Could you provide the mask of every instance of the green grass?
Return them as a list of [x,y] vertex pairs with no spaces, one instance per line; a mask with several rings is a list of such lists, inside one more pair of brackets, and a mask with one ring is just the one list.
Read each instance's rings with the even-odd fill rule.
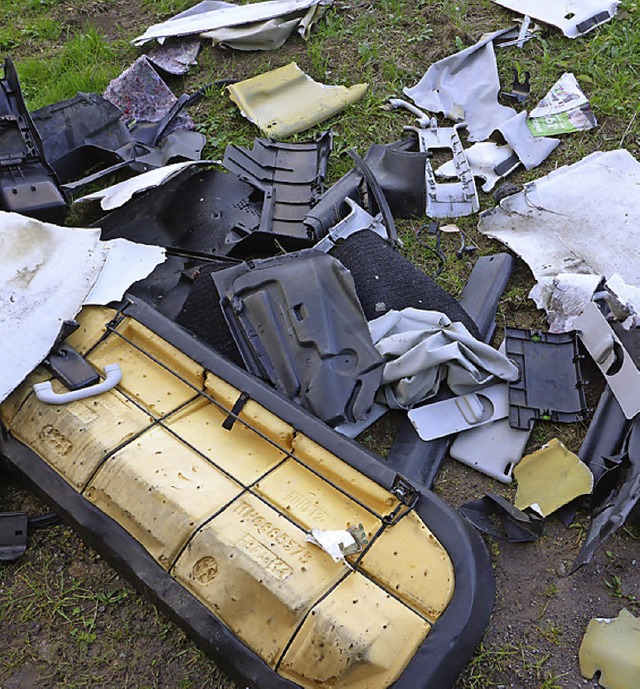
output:
[[106,42],[95,28],[90,27],[85,31],[69,37],[60,51],[46,61],[34,57],[19,62],[17,66],[24,96],[29,108],[36,109],[45,105],[72,97],[79,92],[94,92],[101,93],[110,81],[122,71],[122,47],[116,44]]

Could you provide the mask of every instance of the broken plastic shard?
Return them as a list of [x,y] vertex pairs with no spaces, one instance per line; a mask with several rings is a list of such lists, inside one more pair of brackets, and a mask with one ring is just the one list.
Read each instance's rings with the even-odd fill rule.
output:
[[623,525],[631,512],[640,500],[640,429],[639,416],[631,423],[623,444],[622,452],[616,457],[611,457],[612,463],[619,462],[624,478],[622,485],[607,498],[603,509],[593,518],[581,549],[570,571],[573,572],[581,566],[589,562],[595,550],[614,532]]
[[[535,541],[542,534],[544,523],[542,519],[533,515],[529,515],[515,508],[503,496],[487,493],[484,497],[464,504],[459,507],[459,511],[474,527],[494,538],[514,543]],[[502,531],[497,527],[502,526]]]
[[238,105],[242,114],[271,138],[284,138],[305,130],[331,117],[363,97],[369,84],[357,84],[348,88],[341,86],[330,86],[316,82],[307,75],[293,62],[285,66],[232,85],[228,87],[230,98]]
[[534,3],[529,0],[492,0],[497,4],[521,14],[526,15],[545,23],[559,27],[567,37],[572,38],[582,35],[610,20],[615,14],[619,4],[619,0],[538,0]]
[[[497,182],[512,172],[521,162],[512,148],[507,144],[500,145],[490,141],[476,143],[464,151],[474,177],[479,177],[485,181],[481,189],[487,193],[491,191]],[[436,176],[449,177],[456,177],[455,165],[454,161],[448,161],[435,170]]]
[[497,207],[480,215],[479,232],[503,242],[527,262],[537,280],[556,277],[559,273],[585,273],[609,277],[616,273],[629,285],[640,286],[640,227],[635,220],[640,214],[640,197],[637,192],[640,181],[640,165],[627,150],[593,153],[577,163],[557,169],[546,176],[525,185],[524,190],[503,199]]
[[344,530],[322,530],[314,529],[307,535],[305,540],[321,548],[331,556],[335,562],[346,562],[345,558],[350,555],[363,551],[364,546],[368,544],[368,539],[362,523]]
[[[426,207],[425,215],[432,218],[460,217],[472,214],[479,210],[479,201],[472,173],[457,129],[465,125],[461,124],[451,127],[438,127],[436,119],[432,118],[426,127],[410,128],[417,133],[420,151],[429,154],[425,161]],[[430,158],[437,149],[450,151],[453,175],[458,181],[444,183],[438,182],[434,173]]]
[[623,608],[616,619],[597,618],[590,620],[579,651],[580,671],[583,676],[589,679],[593,678],[596,672],[600,671],[599,684],[606,689],[637,689],[640,672],[640,619],[631,614],[627,609]]
[[545,279],[537,283],[531,291],[530,296],[536,303],[537,307],[541,309],[546,308],[550,333],[563,333],[573,330],[575,319],[579,317],[590,302],[603,279],[598,275],[566,273],[562,273],[551,279]]
[[[148,41],[155,39],[162,40],[171,36],[183,36],[197,34],[216,38],[214,32],[235,27],[244,27],[245,32],[251,32],[257,23],[267,23],[267,29],[277,29],[277,24],[268,24],[271,20],[288,18],[295,21],[279,44],[271,47],[278,47],[296,27],[303,38],[307,37],[310,26],[331,3],[331,0],[270,0],[266,2],[255,2],[241,5],[219,2],[204,2],[166,21],[149,27],[145,33],[132,41],[136,45],[141,45]],[[227,36],[226,44],[234,46],[231,37]],[[241,29],[233,37],[242,38]],[[267,36],[263,40],[274,42]]]
[[574,323],[582,342],[605,377],[626,417],[631,419],[640,412],[640,396],[637,392],[640,388],[640,371],[622,343],[596,304],[592,301],[585,309],[583,313]]
[[357,232],[368,230],[374,232],[379,236],[387,241],[390,241],[385,227],[382,223],[380,213],[375,218],[365,211],[354,201],[350,198],[346,196],[345,201],[350,209],[349,214],[332,228],[327,235],[316,244],[314,248],[325,253],[329,252],[348,237]]
[[616,317],[620,316],[619,321],[624,319],[623,328],[628,329],[635,328],[640,326],[640,287],[627,284],[617,273],[607,279],[606,284],[606,288],[613,297],[607,299],[607,303]]
[[530,507],[545,517],[567,504],[580,495],[590,494],[593,488],[593,476],[587,467],[578,456],[568,450],[558,439],[554,438],[539,450],[524,457],[514,470],[514,475],[518,483],[515,505],[520,511]]
[[[188,168],[197,165],[193,160],[188,162],[176,163],[152,170],[106,188],[81,197],[76,202],[82,202],[99,199],[101,207],[106,212],[120,207],[126,203],[136,194],[162,185]],[[211,164],[208,162],[203,162],[203,164]]]

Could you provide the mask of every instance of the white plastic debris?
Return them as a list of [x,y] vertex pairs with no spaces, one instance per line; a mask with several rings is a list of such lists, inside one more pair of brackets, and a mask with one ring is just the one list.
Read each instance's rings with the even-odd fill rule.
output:
[[49,354],[64,321],[73,319],[85,303],[108,303],[122,298],[124,292],[132,283],[145,277],[165,258],[165,250],[154,246],[138,245],[123,239],[100,242],[100,229],[68,228],[42,222],[14,213],[0,212],[0,338],[3,356],[0,368],[0,402]]
[[[520,161],[511,147],[507,144],[499,144],[489,141],[475,143],[465,151],[467,160],[474,176],[482,179],[486,182],[482,186],[482,190],[487,193],[491,191],[499,180],[506,176],[520,165]],[[442,165],[435,171],[435,175],[449,178],[457,176],[454,161],[448,161]]]
[[[546,176],[525,185],[523,191],[504,198],[497,207],[480,215],[479,229],[482,234],[500,240],[527,262],[537,281],[544,284],[535,290],[534,295],[541,294],[549,283],[560,274],[575,273],[609,278],[617,274],[622,281],[632,287],[640,287],[640,226],[636,220],[640,215],[640,164],[627,150],[593,153],[577,163],[557,169]],[[633,303],[634,310],[640,313],[640,304]],[[540,304],[547,310],[549,302]],[[633,299],[633,289],[628,294]]]
[[311,543],[321,548],[330,555],[335,562],[343,562],[348,565],[345,558],[349,555],[355,554],[361,551],[368,542],[363,526],[360,524],[357,526],[342,530],[323,530],[313,529],[306,537],[306,541]]
[[583,35],[611,19],[615,15],[620,0],[534,0],[493,0],[493,2],[523,15],[527,15],[542,22],[556,26],[562,30],[565,36],[572,38]]
[[530,297],[535,301],[537,308],[547,310],[547,317],[550,332],[555,333],[569,332],[574,329],[574,320],[581,315],[586,307],[591,301],[602,280],[600,275],[577,273],[562,273],[553,278],[545,278],[538,282],[531,291]]
[[179,174],[185,169],[198,164],[211,164],[212,161],[188,161],[168,165],[152,170],[106,188],[81,197],[76,202],[82,202],[99,199],[102,210],[109,211],[120,207],[130,200],[136,194],[160,186]]
[[[236,48],[234,41],[242,42],[246,35],[258,45],[253,47],[268,49],[279,47],[293,30],[297,29],[300,34],[306,38],[312,24],[331,3],[331,0],[268,0],[264,2],[253,2],[242,5],[218,2],[210,3],[205,2],[167,21],[150,26],[145,33],[132,41],[137,47],[155,38],[161,41],[169,37],[193,35],[200,35]],[[256,24],[264,23],[260,31],[256,32]],[[283,23],[288,25],[285,35],[282,30]],[[270,34],[275,31],[277,35],[276,42]],[[223,32],[235,28],[236,32]],[[262,32],[262,38],[257,37]]]
[[472,46],[432,64],[419,82],[413,87],[404,89],[404,93],[408,96],[421,108],[432,113],[440,112],[453,121],[466,123],[470,142],[484,141],[498,130],[528,170],[543,162],[559,143],[557,139],[533,136],[526,123],[526,112],[517,113],[514,109],[498,103],[500,84],[493,42],[508,33],[511,29],[504,29],[488,35]]

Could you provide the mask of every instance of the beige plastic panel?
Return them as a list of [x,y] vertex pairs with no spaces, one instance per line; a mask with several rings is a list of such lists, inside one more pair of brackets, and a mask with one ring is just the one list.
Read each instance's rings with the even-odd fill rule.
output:
[[287,512],[304,530],[319,529],[342,529],[362,523],[370,538],[380,525],[380,520],[343,494],[290,458],[288,461],[259,483],[254,489],[282,511]]
[[172,571],[173,576],[209,608],[248,646],[273,667],[289,640],[308,611],[329,588],[348,572],[346,566],[335,563],[325,552],[305,542],[305,533],[253,495],[245,494],[197,533],[178,560]]
[[580,671],[583,676],[590,679],[600,670],[598,684],[607,689],[637,689],[640,684],[640,619],[631,614],[627,609],[623,608],[616,619],[596,618],[590,620],[579,650]]
[[155,414],[162,415],[175,409],[185,402],[194,397],[197,393],[171,373],[172,370],[201,390],[204,383],[204,369],[180,351],[131,318],[127,318],[118,327],[118,332],[137,344],[158,360],[169,367],[168,371],[116,335],[112,334],[85,358],[101,371],[106,364],[118,363],[122,370],[122,381],[118,387],[135,399],[143,406]]
[[168,569],[189,537],[203,521],[237,496],[242,488],[161,427],[155,427],[112,456],[105,462],[84,492],[84,496],[123,526],[164,567]]
[[[261,432],[284,449],[291,451],[294,433],[293,427],[254,401],[249,399],[238,416]],[[240,395],[238,390],[222,379],[207,371],[205,382],[205,389],[208,394],[226,409],[232,409]]]
[[453,565],[445,549],[417,515],[412,512],[403,517],[397,524],[387,528],[371,547],[360,563],[360,568],[427,619],[434,622],[446,608],[453,594],[455,581]]
[[397,679],[430,630],[430,625],[399,602],[359,574],[353,572],[335,590],[314,608],[305,621],[280,664],[278,673],[308,689],[384,689]]
[[81,354],[85,354],[91,346],[93,346],[106,331],[106,325],[114,318],[116,311],[103,306],[85,306],[75,318],[80,327],[70,336],[66,340],[68,344]]
[[593,488],[594,478],[588,466],[582,462],[578,456],[570,451],[557,438],[553,438],[538,450],[522,458],[513,471],[518,484],[515,499],[515,507],[521,510],[530,507],[544,518],[581,495],[590,494]]
[[297,435],[293,442],[295,456],[326,478],[368,506],[380,515],[385,515],[393,511],[398,503],[397,499],[387,490],[348,465],[342,460],[304,435]]
[[[112,390],[95,397],[62,405],[50,405],[40,402],[35,395],[31,394],[14,419],[11,430],[13,435],[28,446],[78,490],[82,490],[90,478],[108,453],[148,426],[152,419],[117,391]],[[54,392],[64,391],[64,386],[57,381],[52,381]]]

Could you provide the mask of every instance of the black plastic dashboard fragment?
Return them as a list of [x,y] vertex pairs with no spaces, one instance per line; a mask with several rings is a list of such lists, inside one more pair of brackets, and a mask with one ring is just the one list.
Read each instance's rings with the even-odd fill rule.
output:
[[24,102],[16,70],[11,58],[7,57],[4,62],[4,77],[0,81],[0,209],[20,213],[45,221],[62,222],[66,214],[66,204],[58,185],[58,181],[53,169],[47,164],[40,135],[31,118]]
[[[242,240],[260,227],[264,198],[264,193],[239,179],[236,175],[218,169],[188,169],[165,184],[135,196],[124,206],[113,211],[93,224],[102,229],[102,239],[110,239],[120,237],[147,244],[152,244],[187,252],[197,252],[209,256],[224,256],[239,252]],[[255,249],[262,248],[257,241],[253,244]]]
[[587,412],[580,361],[576,332],[557,334],[511,328],[505,328],[505,353],[519,369],[520,377],[514,382],[509,382],[509,401],[510,409],[509,422],[511,427],[526,430],[530,428],[534,420],[539,419],[568,423],[584,419]]
[[381,380],[383,361],[374,346],[350,274],[337,259],[315,250],[304,250],[282,256],[248,263],[211,274],[220,296],[223,312],[248,369],[256,375],[271,382],[282,392],[330,425],[361,420],[369,412]]
[[173,160],[198,160],[206,140],[203,134],[191,131],[175,131],[159,142],[163,130],[181,108],[197,99],[198,92],[191,97],[184,95],[159,123],[142,123],[129,130],[122,120],[123,112],[106,98],[94,93],[78,93],[75,97],[43,107],[32,114],[35,123],[42,136],[45,156],[62,181],[66,192],[72,194],[116,171],[127,167],[138,173],[162,166]]
[[[243,643],[204,605],[171,576],[142,545],[121,526],[85,498],[31,449],[5,431],[0,436],[0,451],[34,486],[68,523],[113,566],[134,585],[148,596],[214,658],[221,668],[250,688],[295,689],[298,685],[279,676]],[[420,490],[414,510],[446,549],[455,570],[455,588],[449,604],[393,685],[394,689],[450,689],[481,638],[488,622],[494,599],[494,580],[490,559],[481,540],[453,509],[429,491]],[[135,319],[199,364],[237,389],[246,391],[252,399],[389,491],[397,483],[397,475],[377,457],[352,441],[340,435],[296,405],[201,344],[155,310],[131,297],[126,316]]]
[[640,417],[629,422],[628,429],[619,457],[622,480],[618,489],[614,490],[597,514],[592,519],[584,542],[579,553],[570,570],[572,573],[591,560],[596,549],[601,546],[610,535],[623,525],[631,512],[640,501]]
[[[415,137],[409,137],[386,145],[375,144],[370,147],[363,160],[376,178],[382,189],[394,217],[399,218],[417,217],[423,215],[426,202],[426,192],[424,172],[427,154],[419,151]],[[318,238],[325,236],[329,231],[349,210],[344,200],[348,196],[373,215],[377,214],[380,210],[372,199],[367,198],[366,189],[363,189],[363,176],[358,170],[353,169],[327,190],[307,215],[304,222]]]
[[263,139],[256,139],[252,151],[229,143],[225,151],[223,165],[243,180],[270,193],[271,202],[265,209],[260,231],[272,233],[280,242],[301,246],[309,246],[319,239],[302,224],[306,215],[322,194],[322,184],[326,174],[328,159],[331,150],[332,136],[330,132],[324,132],[314,142],[298,143],[284,143]]

